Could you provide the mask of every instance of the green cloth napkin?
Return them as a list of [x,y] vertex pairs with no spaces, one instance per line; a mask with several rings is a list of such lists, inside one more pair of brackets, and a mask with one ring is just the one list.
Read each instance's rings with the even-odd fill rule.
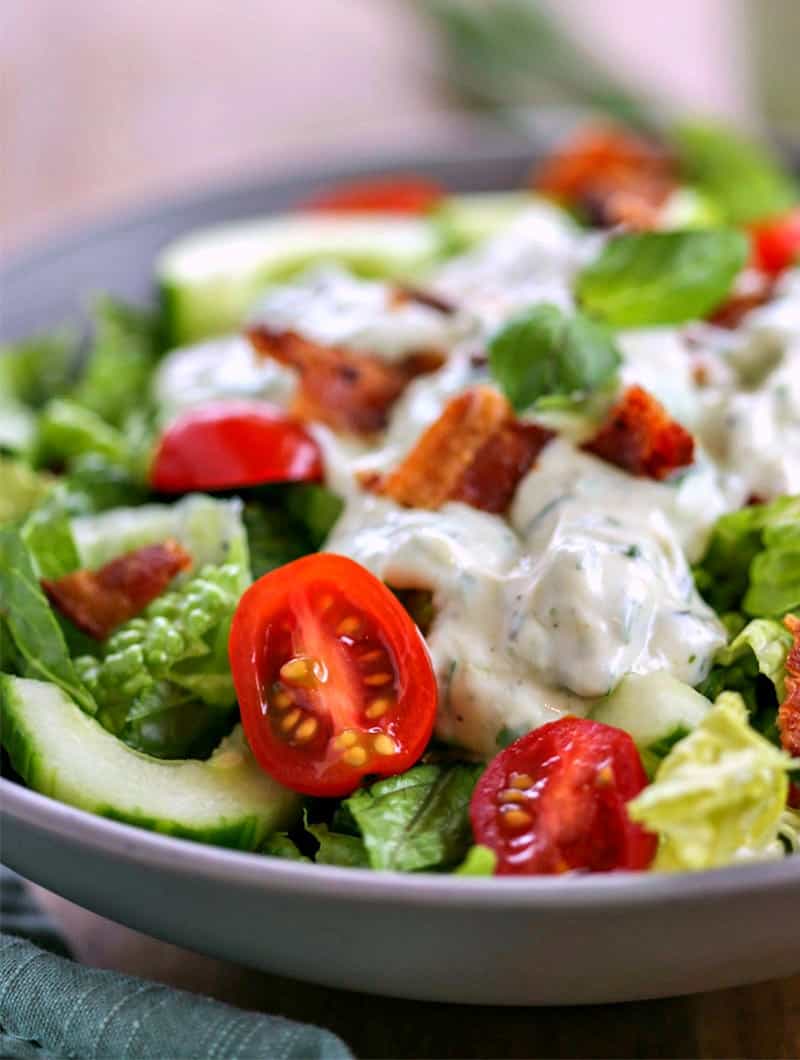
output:
[[34,904],[22,880],[8,869],[0,868],[0,1057],[10,1060],[106,1060],[176,1060],[202,1058],[229,1060],[264,1058],[271,1060],[338,1060],[353,1057],[343,1042],[329,1031],[290,1020],[246,1012],[207,998],[117,973],[85,967],[73,961],[54,926]]

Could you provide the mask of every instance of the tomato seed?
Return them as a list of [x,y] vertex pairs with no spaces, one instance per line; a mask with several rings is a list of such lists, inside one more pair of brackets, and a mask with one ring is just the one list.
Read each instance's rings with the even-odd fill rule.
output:
[[288,733],[297,723],[302,715],[300,709],[295,708],[281,720],[281,728],[283,731]]
[[386,756],[391,755],[396,753],[396,746],[393,740],[385,734],[379,734],[373,738],[373,746],[375,750],[379,755]]
[[280,676],[282,680],[290,684],[308,688],[317,687],[322,677],[322,668],[318,660],[303,656],[296,656],[283,664],[280,669]]
[[334,741],[334,747],[338,750],[344,750],[349,748],[355,746],[358,741],[358,735],[355,731],[347,729],[341,732]]
[[392,674],[385,672],[379,672],[379,673],[368,675],[363,679],[365,684],[369,686],[377,686],[386,684],[392,682]]
[[368,719],[377,719],[384,715],[390,708],[392,704],[391,700],[387,698],[378,698],[373,701],[366,710],[365,714]]
[[367,760],[367,753],[363,747],[358,746],[354,746],[344,752],[342,756],[343,760],[349,765],[356,767],[364,765]]
[[531,815],[524,811],[516,808],[512,808],[502,812],[501,817],[502,822],[507,828],[515,830],[531,825],[532,819]]

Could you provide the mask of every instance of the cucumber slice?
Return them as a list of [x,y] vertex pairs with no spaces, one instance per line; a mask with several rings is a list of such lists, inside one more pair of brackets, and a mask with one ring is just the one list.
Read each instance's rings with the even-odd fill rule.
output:
[[3,744],[16,771],[32,789],[89,812],[170,835],[246,850],[256,850],[271,832],[289,827],[300,811],[300,796],[284,788],[260,769],[247,746],[240,727],[221,743],[208,761],[161,761],[131,749],[81,710],[56,685],[2,674],[0,678],[0,716]]
[[702,721],[711,706],[710,701],[690,686],[664,671],[642,675],[630,674],[622,679],[611,694],[598,702],[590,714],[593,719],[625,730],[630,734],[640,751],[646,768],[649,772],[678,740],[691,731]]
[[150,504],[129,508],[118,508],[96,515],[79,516],[70,522],[82,567],[96,568],[127,551],[173,538],[186,548],[192,557],[194,572],[208,564],[237,563],[248,569],[249,559],[246,534],[242,520],[243,505],[240,499],[219,500],[200,494],[192,494],[171,505]]
[[529,192],[519,191],[515,192],[480,192],[447,197],[431,216],[431,220],[439,227],[444,248],[447,253],[457,253],[470,248],[481,241],[499,233],[505,228],[527,207],[542,202],[541,198]]
[[263,218],[201,230],[173,242],[160,253],[156,267],[169,342],[173,346],[233,330],[240,326],[249,308],[268,284],[290,278],[312,263],[334,260],[367,277],[411,277],[434,262],[440,247],[436,228],[425,220],[387,215],[291,215]]

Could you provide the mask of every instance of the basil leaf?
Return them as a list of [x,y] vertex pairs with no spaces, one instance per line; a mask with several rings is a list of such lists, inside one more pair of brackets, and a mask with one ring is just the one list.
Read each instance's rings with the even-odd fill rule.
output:
[[722,126],[711,123],[688,122],[677,126],[673,132],[685,176],[713,199],[729,223],[738,224],[781,213],[797,202],[798,190],[794,182],[761,146],[745,139]]
[[371,867],[378,870],[414,871],[452,867],[464,858],[472,841],[468,810],[473,789],[483,766],[458,764],[452,766],[419,765],[403,774],[378,781],[369,788],[358,790],[343,803],[355,820],[362,834]]
[[0,530],[0,616],[21,660],[23,675],[51,682],[59,686],[88,713],[96,713],[96,703],[79,678],[70,658],[62,631],[39,584],[30,554],[21,535],[13,529]]
[[617,371],[621,358],[612,338],[604,326],[579,313],[569,316],[553,304],[541,303],[514,317],[494,336],[489,345],[490,371],[517,410],[528,408],[541,399],[556,396],[581,396],[608,383]]
[[577,297],[584,308],[617,328],[679,323],[705,317],[725,299],[748,254],[748,243],[744,234],[732,229],[716,229],[631,233],[621,235],[608,241],[597,259],[582,270],[577,280]]

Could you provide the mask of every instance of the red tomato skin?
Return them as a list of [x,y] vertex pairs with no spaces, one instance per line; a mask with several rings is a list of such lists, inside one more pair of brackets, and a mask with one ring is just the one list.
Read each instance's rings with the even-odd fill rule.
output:
[[187,410],[169,425],[161,437],[150,470],[150,483],[155,490],[168,493],[201,490],[230,489],[268,483],[291,481],[317,481],[322,478],[323,468],[319,447],[302,425],[278,407],[258,402],[231,401],[211,403]]
[[333,188],[314,197],[302,205],[302,209],[313,211],[366,213],[395,213],[411,215],[425,214],[440,202],[445,195],[445,189],[435,181],[411,175],[396,175],[356,181]]
[[[490,847],[498,856],[496,875],[555,874],[573,870],[600,871],[647,869],[656,852],[657,838],[629,819],[625,806],[648,782],[633,740],[624,731],[587,719],[567,717],[542,726],[517,740],[493,759],[475,787],[470,810],[476,842]],[[514,792],[513,776],[527,775],[533,782],[528,788],[530,800],[508,803],[509,809],[520,809],[532,819],[530,825],[510,829],[501,822],[501,793]]]
[[795,263],[800,255],[800,206],[787,213],[755,225],[752,230],[755,263],[763,271],[772,277],[776,276]]
[[[397,598],[379,579],[351,559],[333,554],[321,553],[301,558],[260,578],[243,596],[234,615],[229,642],[229,656],[245,734],[259,764],[273,778],[299,793],[321,797],[340,797],[351,793],[366,775],[390,776],[405,771],[418,761],[431,738],[437,710],[437,683],[427,648],[421,634]],[[312,748],[293,748],[287,741],[278,739],[268,721],[270,685],[268,647],[272,630],[290,613],[308,615],[315,602],[338,592],[348,605],[375,619],[398,675],[394,695],[397,708],[377,725],[361,720],[371,733],[388,732],[399,745],[398,753],[388,756],[372,755],[361,765],[348,764],[331,748],[338,730],[334,725],[328,745],[315,755]],[[324,723],[324,710],[316,715]]]

